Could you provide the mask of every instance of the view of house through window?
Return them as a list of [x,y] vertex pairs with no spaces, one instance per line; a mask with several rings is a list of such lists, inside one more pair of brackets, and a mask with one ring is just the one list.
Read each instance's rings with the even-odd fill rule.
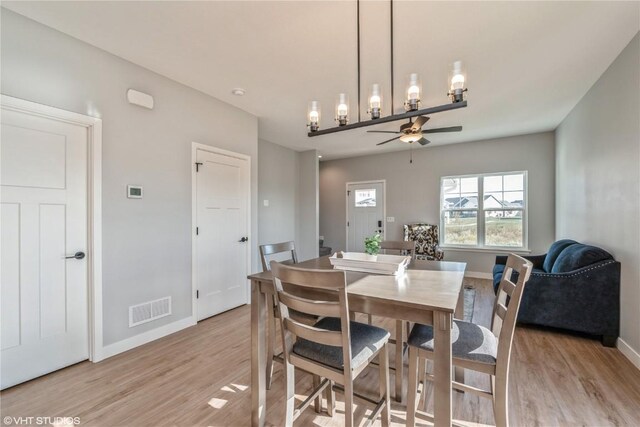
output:
[[355,207],[376,207],[376,189],[365,189],[363,190],[355,190]]
[[441,182],[441,222],[442,244],[449,245],[480,247],[524,247],[526,240],[526,172],[511,172],[508,173],[453,177],[442,177]]

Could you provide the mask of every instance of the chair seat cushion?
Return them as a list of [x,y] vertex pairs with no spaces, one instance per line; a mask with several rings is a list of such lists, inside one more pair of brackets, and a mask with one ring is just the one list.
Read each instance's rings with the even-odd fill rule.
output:
[[[390,334],[384,329],[371,325],[350,321],[351,340],[352,368],[359,366],[364,363],[382,347],[388,341]],[[338,369],[344,369],[342,347],[330,346],[306,340],[299,337],[293,347],[293,353],[312,360],[319,363]],[[341,331],[341,322],[339,318],[328,317],[320,320],[314,326],[321,329],[333,331]]]
[[[497,339],[489,329],[472,323],[454,319],[454,323],[452,331],[452,355],[454,358],[465,359],[490,364],[495,364],[497,356]],[[409,345],[425,350],[430,351],[434,351],[434,344],[433,327],[429,325],[416,324],[413,328],[409,336],[408,341]]]

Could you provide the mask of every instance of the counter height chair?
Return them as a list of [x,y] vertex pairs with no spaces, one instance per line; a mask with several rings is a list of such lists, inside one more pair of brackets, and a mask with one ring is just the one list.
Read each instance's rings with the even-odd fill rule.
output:
[[[272,307],[267,310],[268,321],[267,326],[268,331],[267,348],[266,379],[266,388],[270,390],[272,381],[274,365],[273,364],[274,360],[282,362],[282,353],[275,355],[276,339],[276,320],[277,312],[275,298],[272,299]],[[270,258],[275,257],[282,258],[291,257],[283,262],[287,264],[297,264],[298,260],[294,242],[289,241],[275,244],[267,244],[259,246],[260,255],[263,271],[270,271]],[[317,318],[313,316],[309,316],[299,313],[292,312],[291,315],[306,323],[311,324],[316,322]]]
[[[388,339],[390,334],[384,329],[366,324],[350,321],[345,272],[340,270],[320,270],[302,269],[272,261],[271,265],[279,314],[284,352],[285,392],[285,426],[290,427],[299,414],[313,401],[320,402],[323,391],[327,390],[327,412],[333,417],[334,387],[344,391],[345,405],[345,426],[350,427],[354,426],[353,409],[354,395],[377,405],[368,420],[372,423],[381,413],[383,426],[388,426],[390,422]],[[353,392],[353,381],[369,364],[375,357],[379,357],[379,401],[357,395]],[[299,407],[295,408],[294,372],[296,367],[314,375],[314,389],[309,396]],[[302,313],[322,318],[312,326],[297,321],[289,315],[292,309]],[[314,299],[308,299],[309,295],[315,295]]]
[[[511,253],[506,261],[505,272],[500,283],[494,305],[491,325],[490,329],[466,321],[454,319],[452,330],[452,361],[455,366],[487,374],[490,376],[491,390],[484,390],[454,381],[451,386],[457,390],[474,393],[492,399],[495,419],[497,427],[508,427],[508,379],[510,359],[515,326],[523,291],[533,266],[531,262]],[[424,373],[425,359],[434,359],[434,336],[432,326],[416,324],[408,337],[409,355],[407,426],[414,426],[418,396],[418,381],[424,379],[433,381],[433,375]],[[518,272],[518,278],[516,284],[507,278],[512,278],[512,272]],[[426,387],[426,381],[422,389],[423,394]],[[420,366],[420,373],[416,372]]]

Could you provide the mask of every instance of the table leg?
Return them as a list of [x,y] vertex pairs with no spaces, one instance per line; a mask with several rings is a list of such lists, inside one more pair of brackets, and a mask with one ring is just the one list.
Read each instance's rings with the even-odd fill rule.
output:
[[266,319],[266,295],[260,291],[260,282],[256,280],[251,280],[251,342],[252,346],[251,351],[251,425],[254,427],[261,427],[265,425],[266,403],[266,380],[265,376],[266,370],[266,333],[265,329]]
[[[454,314],[454,318],[464,320],[464,286],[460,292],[459,297],[456,308]],[[465,378],[465,372],[464,368],[458,367],[454,367],[454,377],[456,382],[464,384]],[[455,390],[461,393],[465,393],[460,390]]]
[[396,339],[395,350],[395,400],[401,403],[403,400],[403,378],[404,364],[403,366],[404,329],[405,321],[400,320],[396,320],[396,334],[395,341]]
[[434,311],[434,388],[434,423],[436,427],[447,426],[451,426],[452,418],[452,352],[451,339],[452,313]]

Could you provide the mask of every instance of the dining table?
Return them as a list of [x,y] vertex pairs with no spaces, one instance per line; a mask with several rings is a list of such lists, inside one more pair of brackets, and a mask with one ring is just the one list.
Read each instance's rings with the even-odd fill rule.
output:
[[[452,421],[452,347],[451,332],[454,317],[462,319],[464,310],[463,281],[466,264],[458,262],[418,260],[412,259],[404,273],[396,275],[385,275],[346,271],[349,311],[388,318],[396,320],[395,385],[395,399],[401,403],[406,392],[403,388],[403,361],[404,323],[411,322],[432,325],[434,330],[434,357],[433,361],[434,389],[434,425],[439,426],[450,426]],[[273,309],[270,305],[275,291],[272,275],[270,271],[248,275],[251,286],[251,426],[264,427],[266,415],[266,359],[267,309]],[[313,269],[333,269],[329,257],[325,256],[298,263],[295,267]],[[463,370],[455,369],[456,381],[462,381]]]

